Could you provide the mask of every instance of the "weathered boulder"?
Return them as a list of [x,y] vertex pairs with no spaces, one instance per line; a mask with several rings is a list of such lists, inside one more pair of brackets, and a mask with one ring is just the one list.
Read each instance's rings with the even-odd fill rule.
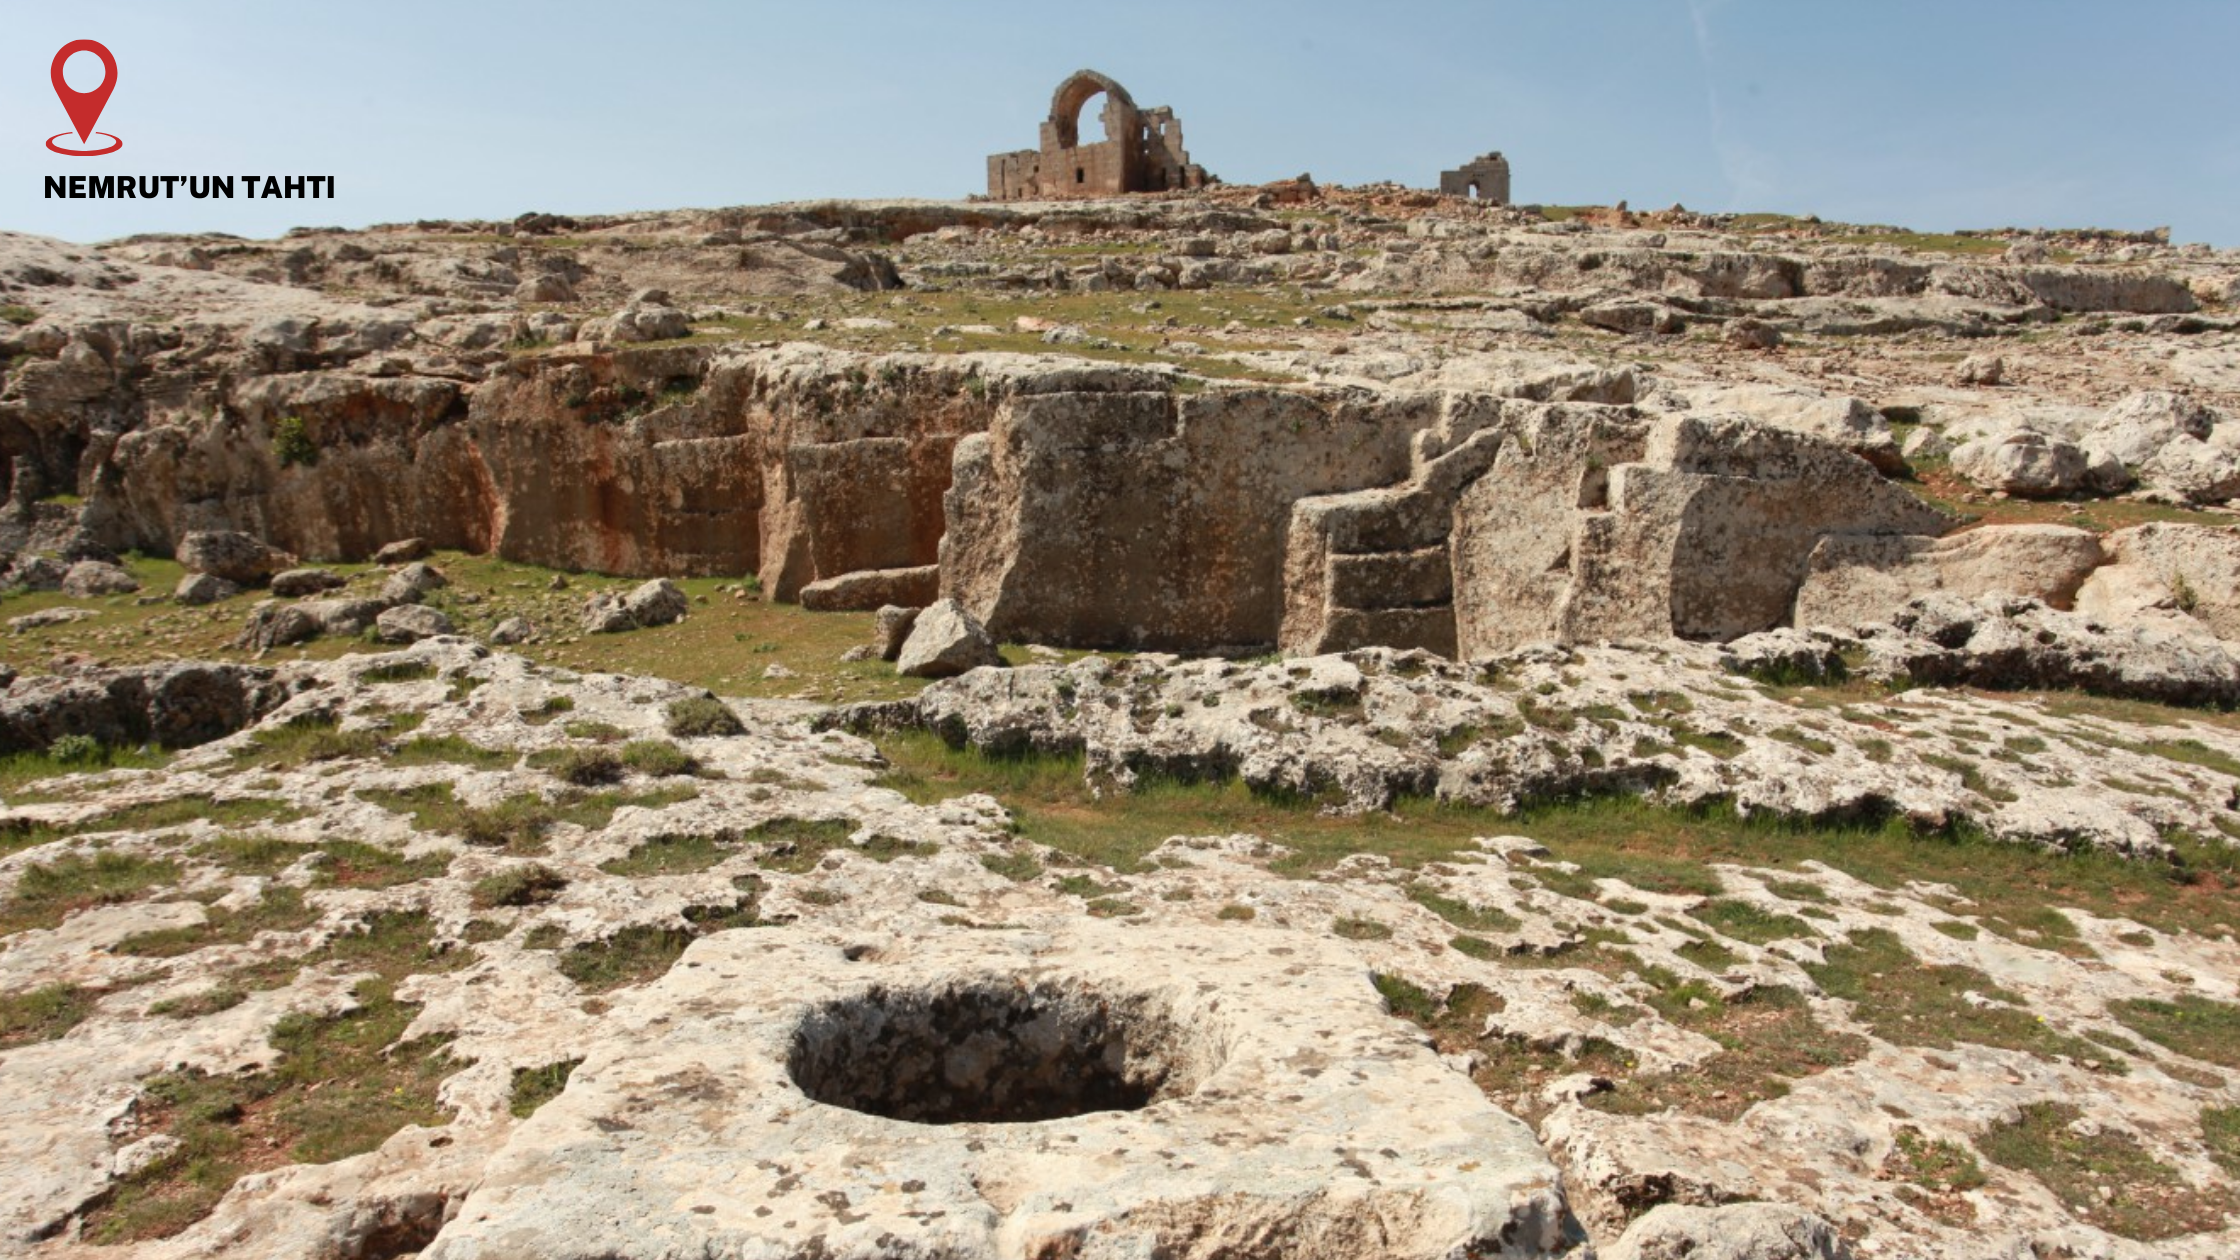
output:
[[1590,305],[1579,312],[1579,321],[1592,327],[1633,335],[1677,333],[1685,329],[1685,322],[1668,306],[1663,303],[1633,299],[1614,299]]
[[2170,443],[2181,438],[2208,439],[2217,419],[2211,410],[2188,396],[2162,391],[2140,391],[2126,396],[2110,408],[2085,436],[2085,444],[2106,450],[2127,465],[2145,465]]
[[1700,410],[1739,413],[1768,426],[1811,436],[1855,453],[1885,472],[1896,472],[1904,468],[1894,432],[1886,417],[1860,398],[1764,385],[1742,385],[1695,392],[1692,399]]
[[1606,1260],[1849,1260],[1854,1253],[1831,1222],[1802,1209],[1777,1203],[1739,1203],[1705,1207],[1668,1203],[1655,1207],[1639,1219],[1614,1243],[1598,1252]]
[[2174,633],[2205,634],[2240,643],[2240,528],[2156,523],[2115,531],[2102,540],[2111,562],[2093,572],[2077,593],[2076,611],[2104,620],[2152,624]]
[[2083,614],[2052,610],[2033,600],[1991,597],[1965,602],[1945,595],[1916,599],[1890,620],[1897,635],[1866,637],[1876,670],[1927,685],[2000,689],[2070,689],[2176,705],[2231,707],[2240,703],[2240,656],[2212,639],[2183,636],[2145,625],[2111,625]]
[[236,639],[236,645],[261,651],[312,640],[325,631],[318,618],[300,606],[268,600],[259,603],[252,611],[243,631]]
[[1888,619],[1914,597],[1941,592],[1965,598],[1994,594],[2032,597],[2059,609],[2069,607],[2087,578],[2105,559],[2098,537],[2086,530],[2052,525],[1989,526],[1940,538],[1911,535],[1827,537],[1814,548],[1795,604],[1794,626],[1848,625]]
[[1725,344],[1738,349],[1755,350],[1774,349],[1782,343],[1781,334],[1776,326],[1763,320],[1746,317],[1731,321],[1727,324],[1724,335]]
[[329,590],[337,589],[347,584],[346,579],[330,570],[319,568],[299,568],[284,571],[273,576],[270,583],[270,589],[274,595],[286,598],[299,598],[317,595]]
[[908,677],[940,678],[952,677],[982,666],[1000,666],[1003,660],[987,630],[954,599],[942,599],[919,613],[896,659],[898,673]]
[[71,566],[63,578],[61,589],[64,593],[78,597],[88,597],[132,593],[141,589],[141,583],[126,570],[118,565],[96,560],[82,560]]
[[402,604],[383,610],[375,620],[376,636],[384,643],[405,644],[456,632],[452,623],[440,610],[417,604]]
[[233,582],[204,573],[190,573],[181,578],[173,593],[174,602],[188,606],[200,606],[230,598],[240,592],[241,587]]
[[2026,428],[2018,428],[1999,435],[1973,439],[1953,449],[1950,458],[1953,470],[1982,489],[2031,498],[2059,497],[2075,492],[2085,484],[2089,460],[2085,452],[2075,444]]
[[10,631],[21,632],[92,619],[99,615],[94,609],[69,606],[46,608],[30,613],[9,617],[6,623]]
[[534,638],[536,633],[535,627],[527,618],[516,616],[502,619],[490,631],[489,640],[493,645],[510,646],[527,642]]
[[243,586],[261,585],[273,575],[295,565],[296,557],[246,534],[229,530],[207,530],[187,533],[177,543],[176,558],[188,572],[206,573]]
[[50,557],[34,555],[20,558],[8,567],[4,580],[0,580],[0,585],[28,591],[49,591],[60,590],[70,568]]
[[384,582],[379,596],[382,600],[391,604],[417,602],[430,593],[448,586],[450,581],[438,568],[425,562],[413,562],[393,573]]
[[583,605],[582,624],[587,633],[615,633],[672,623],[684,617],[690,610],[690,600],[681,589],[667,579],[654,579],[622,595],[607,591],[593,596]]
[[2240,441],[2225,442],[2221,431],[2217,442],[2183,438],[2172,441],[2137,471],[2139,479],[2168,497],[2189,503],[2204,504],[2220,503],[2240,497]]
[[813,582],[801,588],[799,598],[801,606],[812,611],[864,611],[891,605],[923,607],[938,599],[940,578],[938,566],[928,565],[913,568],[859,571]]
[[877,659],[892,662],[897,660],[921,610],[921,608],[890,605],[877,609],[874,619],[872,650]]
[[164,663],[19,679],[0,695],[0,752],[41,751],[63,735],[84,735],[111,746],[133,746],[150,742],[166,747],[187,747],[222,737],[258,719],[290,694],[268,668],[226,664],[168,662]]
[[684,618],[690,610],[690,600],[680,588],[665,577],[646,582],[630,591],[623,601],[624,608],[639,627],[650,627],[669,624]]
[[2117,402],[2081,440],[2086,449],[2123,468],[2122,484],[2134,477],[2168,496],[2196,503],[2220,502],[2240,495],[2240,443],[2219,429],[2219,416],[2214,410],[2185,395],[2161,391],[2139,391]]
[[294,606],[318,622],[322,633],[340,636],[357,636],[374,625],[381,614],[392,605],[378,599],[342,598],[305,600]]
[[691,319],[685,312],[669,305],[670,295],[662,290],[644,290],[633,296],[626,305],[612,316],[586,321],[578,334],[584,340],[628,343],[663,340],[688,336],[691,331]]
[[2005,360],[1996,354],[1977,354],[1965,357],[1954,371],[1954,382],[1963,386],[1993,387],[2003,384],[2006,370]]
[[422,560],[432,554],[433,548],[427,539],[420,537],[412,537],[391,542],[383,545],[375,551],[371,558],[374,563],[385,566],[406,564],[413,561]]
[[594,634],[627,632],[639,627],[617,594],[603,592],[586,599],[581,612],[581,625],[584,632]]

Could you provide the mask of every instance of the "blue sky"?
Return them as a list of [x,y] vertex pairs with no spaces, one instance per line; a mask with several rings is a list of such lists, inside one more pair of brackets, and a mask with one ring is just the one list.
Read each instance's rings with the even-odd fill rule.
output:
[[[812,197],[961,196],[982,189],[985,154],[1032,145],[1051,90],[1072,69],[1093,66],[1126,83],[1141,104],[1176,108],[1195,158],[1231,183],[1313,174],[1324,181],[1435,184],[1438,170],[1492,148],[1509,155],[1518,201],[1783,211],[1933,230],[2010,225],[2173,227],[2176,238],[2240,247],[2240,6],[2230,0],[1540,0],[1063,3],[743,0],[200,3],[85,0],[11,12],[0,49],[0,227],[90,241],[157,229],[273,235],[290,226],[727,205]],[[44,173],[334,175],[334,202],[60,202],[41,197]],[[79,37],[103,41],[121,64],[100,128],[126,141],[116,156],[77,160],[47,154],[43,139],[69,125],[47,79],[55,50]]]

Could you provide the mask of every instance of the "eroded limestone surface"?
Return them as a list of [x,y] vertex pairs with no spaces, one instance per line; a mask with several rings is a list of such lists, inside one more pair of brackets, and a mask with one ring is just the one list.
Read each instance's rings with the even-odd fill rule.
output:
[[[796,705],[742,703],[725,723],[696,690],[655,680],[554,670],[448,638],[397,652],[280,669],[294,696],[250,728],[151,768],[50,779],[9,811],[10,922],[0,981],[9,999],[62,986],[74,1017],[17,1031],[0,1057],[0,1213],[12,1252],[93,1257],[124,1237],[140,1256],[600,1255],[1279,1255],[1581,1254],[1683,1236],[1834,1238],[1853,1255],[2006,1256],[2054,1247],[2120,1257],[2228,1255],[2231,1175],[2209,1126],[2240,1103],[2223,1051],[2152,1022],[2154,1010],[2240,999],[2231,923],[2054,909],[2021,924],[1930,879],[1874,886],[1829,865],[1720,861],[1589,877],[1515,827],[1411,863],[1367,852],[1307,867],[1256,835],[1174,835],[1132,869],[1096,868],[1014,834],[1015,817],[986,794],[898,794],[873,746]],[[1847,733],[1837,754],[1759,734],[1772,716],[1919,727],[1934,743],[2032,737],[2034,771],[2139,775],[2131,810],[2214,808],[2229,738],[1945,694],[1896,696],[1850,715],[1795,706],[1713,666],[1710,649],[1612,650],[1515,662],[1519,691],[1446,677],[1430,658],[1371,653],[1260,667],[1135,661],[1114,674],[979,670],[928,694],[956,712],[976,686],[1074,678],[1076,706],[1134,693],[1163,721],[1269,699],[1301,752],[1349,737],[1288,699],[1348,685],[1365,715],[1518,705],[1573,711],[1579,747],[1610,744],[1602,702],[1727,724],[1743,753],[1700,770],[1775,813],[1814,809],[1782,784],[1837,782],[1813,764],[1856,756],[1959,815],[1982,807],[1967,785],[1931,785],[1913,754],[1875,763]],[[429,1099],[337,1157],[301,1145],[286,1110],[343,1084],[278,1077],[369,1020],[392,1020],[363,1072]],[[2097,1201],[1994,1158],[2013,1134],[2061,1121],[2144,1164]],[[132,1205],[180,1193],[180,1146],[247,1123],[277,1142],[221,1154],[232,1189],[173,1238],[148,1239]],[[84,902],[42,900],[55,872],[102,855],[143,872]],[[180,1110],[177,1090],[231,1081],[280,1083],[248,1112]],[[1094,1090],[1052,1090],[1034,1058],[1099,1065]],[[1710,1206],[1767,1198],[1791,1214],[1643,1215],[1660,1204]],[[2191,761],[2150,765],[2155,742]],[[1552,721],[1538,757],[1561,758]]]

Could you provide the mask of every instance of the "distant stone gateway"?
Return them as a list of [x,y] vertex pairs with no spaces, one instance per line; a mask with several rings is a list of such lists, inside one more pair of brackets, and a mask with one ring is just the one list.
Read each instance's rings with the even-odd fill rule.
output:
[[[1048,118],[1042,123],[1039,148],[991,155],[988,159],[988,197],[999,200],[1098,197],[1137,192],[1162,192],[1203,187],[1213,180],[1202,167],[1192,163],[1184,146],[1181,124],[1169,107],[1142,109],[1116,80],[1093,70],[1078,70],[1056,89]],[[1101,93],[1106,99],[1101,115],[1106,140],[1081,144],[1079,122],[1086,103]]]
[[1476,198],[1502,205],[1510,204],[1510,167],[1503,155],[1496,151],[1482,155],[1456,170],[1442,171],[1440,179],[1441,194]]

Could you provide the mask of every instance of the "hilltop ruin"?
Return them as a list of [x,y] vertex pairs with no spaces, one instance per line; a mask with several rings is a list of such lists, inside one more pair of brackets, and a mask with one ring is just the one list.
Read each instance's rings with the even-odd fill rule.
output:
[[[1191,160],[1184,144],[1181,122],[1169,107],[1141,108],[1118,82],[1098,72],[1084,69],[1068,77],[1056,90],[1036,148],[992,155],[988,159],[988,196],[995,200],[1092,198],[1134,193],[1188,190],[1204,187],[1211,177]],[[1083,144],[1079,124],[1086,104],[1101,94],[1106,99],[1100,115],[1105,140]]]

